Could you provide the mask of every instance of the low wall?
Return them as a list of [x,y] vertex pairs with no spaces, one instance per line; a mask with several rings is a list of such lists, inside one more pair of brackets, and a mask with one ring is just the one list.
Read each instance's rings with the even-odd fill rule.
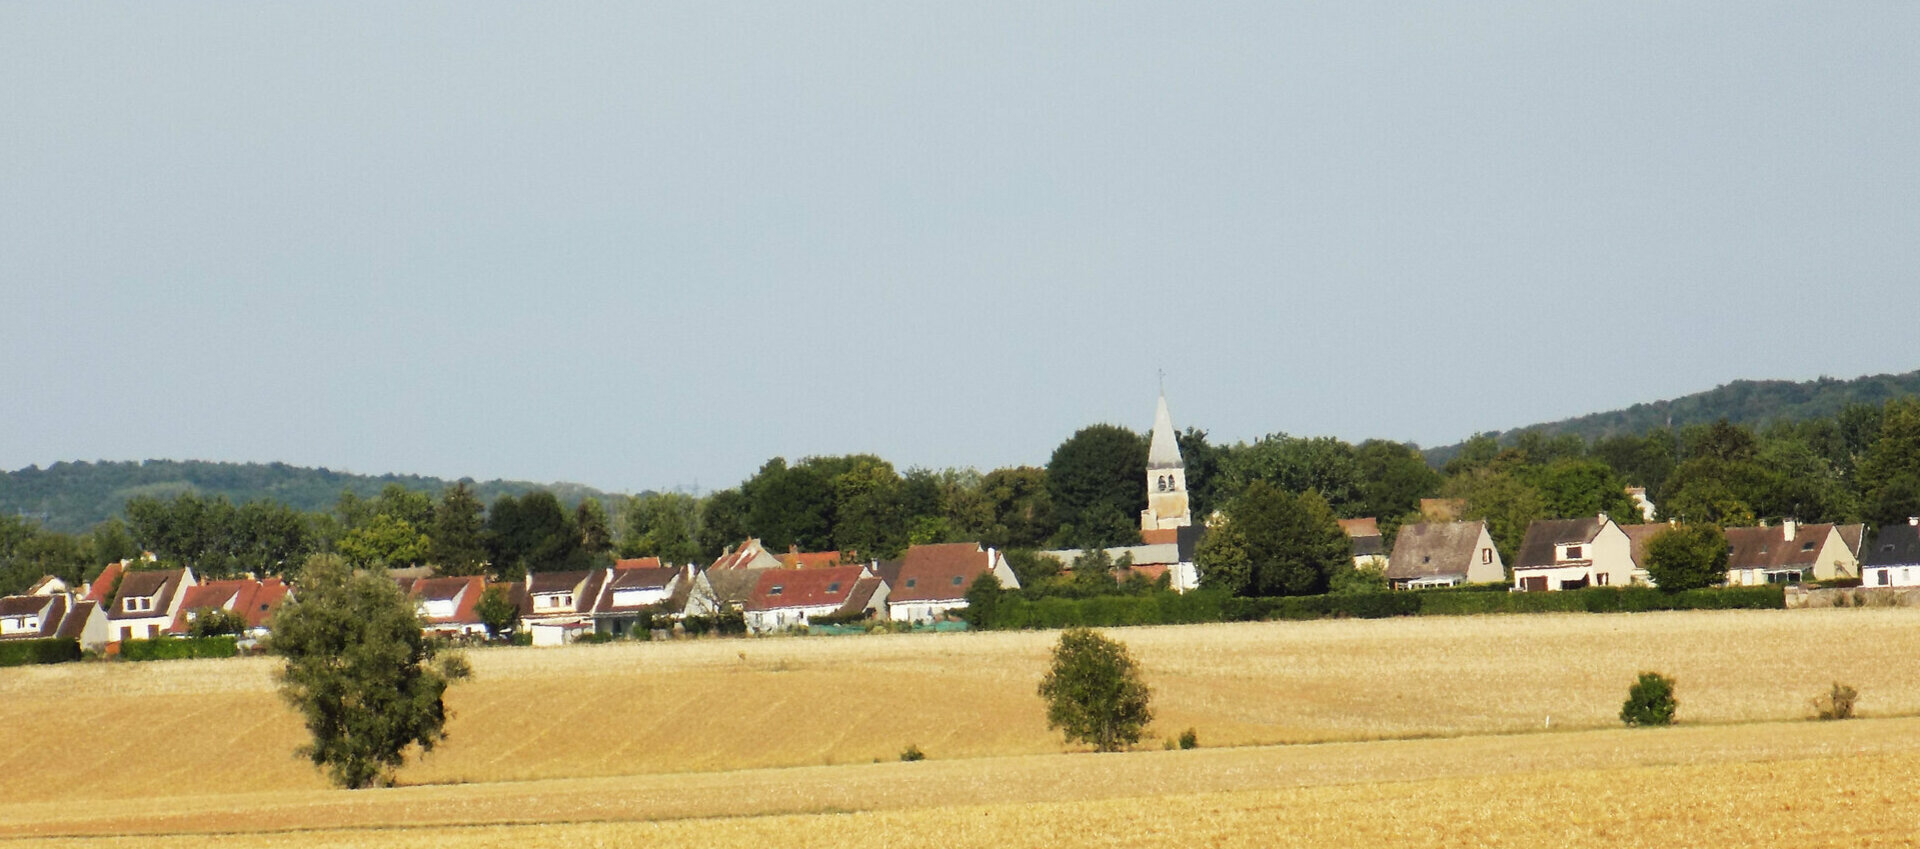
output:
[[1785,596],[1786,608],[1792,609],[1847,607],[1920,607],[1920,588],[1822,588],[1809,590],[1798,587],[1788,587]]

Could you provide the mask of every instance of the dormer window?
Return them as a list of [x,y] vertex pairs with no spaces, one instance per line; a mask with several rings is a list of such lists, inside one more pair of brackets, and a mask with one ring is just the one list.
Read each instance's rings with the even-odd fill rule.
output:
[[123,610],[127,612],[143,612],[152,610],[153,604],[153,599],[149,597],[129,597],[123,601]]
[[911,588],[915,587],[917,583],[917,578],[908,578],[905,585],[906,587]]
[[961,586],[964,580],[962,576],[955,576],[952,580],[952,586]]
[[769,589],[768,596],[776,596],[781,594],[783,590],[783,585],[774,585]]
[[1577,560],[1582,558],[1584,547],[1581,545],[1567,545],[1564,550],[1564,560]]
[[839,592],[841,588],[841,582],[831,582],[826,591],[831,594]]
[[1812,541],[1808,541],[1803,544],[1801,551],[1812,551],[1816,544]]

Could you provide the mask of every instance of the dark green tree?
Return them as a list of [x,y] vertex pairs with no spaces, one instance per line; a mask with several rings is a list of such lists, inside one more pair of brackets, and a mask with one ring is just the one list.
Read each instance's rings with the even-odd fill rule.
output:
[[973,630],[985,630],[991,627],[1005,592],[997,576],[989,572],[978,576],[969,586],[965,594],[967,605],[961,612],[962,617]]
[[1142,679],[1138,666],[1124,645],[1087,628],[1070,628],[1063,632],[1052,654],[1050,666],[1037,690],[1047,705],[1048,728],[1062,731],[1069,742],[1089,743],[1102,752],[1119,751],[1137,742],[1152,718],[1150,689]]
[[1726,580],[1729,555],[1727,539],[1719,527],[1708,523],[1688,523],[1656,533],[1647,543],[1646,568],[1655,584],[1664,591],[1672,592],[1711,586]]
[[1054,450],[1046,470],[1047,486],[1058,525],[1055,540],[1066,546],[1088,548],[1138,544],[1138,517],[1146,505],[1145,479],[1147,442],[1140,434],[1113,425],[1095,425],[1081,429]]
[[729,546],[740,542],[748,535],[747,521],[751,506],[744,494],[735,488],[716,492],[705,498],[701,506],[699,527],[695,535],[699,556],[708,561],[718,557]]
[[979,490],[987,515],[979,538],[983,544],[1003,549],[1041,547],[1057,530],[1046,470],[1034,467],[999,468],[985,475],[980,484]]
[[1629,697],[1624,703],[1620,713],[1621,720],[1629,727],[1664,726],[1672,724],[1679,703],[1674,694],[1674,680],[1656,672],[1641,672],[1636,683],[1630,687]]
[[1229,466],[1232,477],[1242,486],[1258,480],[1286,492],[1299,493],[1311,490],[1318,492],[1340,515],[1348,515],[1362,507],[1361,471],[1352,446],[1331,437],[1303,438],[1277,433],[1262,438],[1249,445],[1238,446],[1231,452]]
[[864,558],[893,559],[906,549],[908,541],[907,516],[902,502],[904,483],[889,463],[873,459],[857,463],[834,480],[835,520],[832,548]]
[[579,539],[579,549],[589,554],[601,555],[611,551],[613,547],[612,534],[608,517],[604,506],[596,499],[588,498],[582,500],[576,507],[573,520]]
[[435,508],[429,534],[428,558],[442,575],[480,575],[488,559],[484,541],[485,523],[483,506],[470,487],[463,481],[446,488]]
[[494,585],[486,588],[473,610],[486,628],[490,639],[500,639],[504,635],[514,630],[519,614],[519,609],[512,601],[505,587],[501,585]]
[[1247,540],[1229,518],[1212,527],[1202,536],[1194,555],[1202,588],[1219,590],[1238,595],[1246,594],[1252,578],[1252,560]]
[[378,570],[356,573],[342,559],[325,555],[310,558],[300,573],[300,592],[279,610],[273,621],[271,649],[285,660],[278,676],[283,697],[300,713],[313,741],[299,750],[338,785],[351,789],[388,784],[412,747],[429,752],[445,735],[446,712],[442,698],[450,682],[468,675],[468,668],[459,656],[436,657],[436,647],[424,637],[414,606],[394,581]]
[[1325,593],[1336,570],[1351,563],[1351,541],[1339,527],[1328,504],[1313,491],[1298,496],[1255,480],[1228,506],[1227,521],[1245,541],[1249,565],[1248,581],[1242,592],[1258,596],[1311,595]]
[[758,473],[741,486],[749,505],[746,522],[750,533],[760,538],[769,549],[780,550],[793,546],[809,551],[830,550],[833,543],[833,512],[835,497],[832,477],[821,473],[840,471],[826,463],[806,463],[789,467],[783,458],[776,457],[764,464]]
[[1879,525],[1896,524],[1914,516],[1920,516],[1920,400],[1908,398],[1887,403],[1884,408],[1877,435],[1858,466],[1858,480],[1863,496],[1864,512],[1867,518]]

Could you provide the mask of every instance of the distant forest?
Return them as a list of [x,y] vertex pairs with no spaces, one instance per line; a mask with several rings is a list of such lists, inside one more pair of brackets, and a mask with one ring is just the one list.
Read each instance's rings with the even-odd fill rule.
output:
[[[432,477],[392,474],[374,476],[274,463],[265,464],[194,461],[152,460],[141,462],[67,462],[0,473],[0,514],[31,518],[47,529],[71,533],[83,531],[112,516],[122,515],[127,501],[138,496],[166,498],[189,492],[207,496],[223,496],[235,503],[268,499],[302,512],[324,512],[334,508],[345,491],[363,498],[374,498],[392,483],[411,491],[437,496],[455,482]],[[604,499],[607,494],[579,484],[550,484],[497,480],[478,483],[466,479],[476,498],[489,503],[501,495],[521,495],[541,488],[554,494],[569,507],[588,497]]]
[[[1673,399],[1637,404],[1628,408],[1488,433],[1504,445],[1513,446],[1522,434],[1533,433],[1548,437],[1570,434],[1590,443],[1610,437],[1709,424],[1722,419],[1756,430],[1775,424],[1834,417],[1851,404],[1878,406],[1891,399],[1920,395],[1920,369],[1909,373],[1872,375],[1846,380],[1823,376],[1810,382],[1738,380],[1706,391]],[[1425,449],[1427,460],[1437,467],[1456,457],[1467,442]]]

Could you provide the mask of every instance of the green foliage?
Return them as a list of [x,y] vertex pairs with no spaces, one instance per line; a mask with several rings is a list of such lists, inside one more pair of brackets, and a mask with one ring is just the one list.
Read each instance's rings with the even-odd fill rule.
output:
[[1275,488],[1262,481],[1254,481],[1228,506],[1226,521],[1245,541],[1250,574],[1242,592],[1251,595],[1311,595],[1325,592],[1336,569],[1351,562],[1351,542],[1338,525],[1326,502],[1312,491],[1298,496]]
[[1834,681],[1829,691],[1811,700],[1817,718],[1825,721],[1850,719],[1854,716],[1855,704],[1859,692],[1853,687]]
[[479,575],[486,562],[484,506],[465,482],[459,482],[443,491],[440,501],[434,510],[429,537],[428,558],[442,575]]
[[1252,578],[1252,555],[1246,537],[1230,519],[1215,525],[1202,537],[1195,551],[1195,561],[1201,586],[1232,594],[1246,593]]
[[[664,564],[686,564],[703,558],[700,542],[702,506],[699,500],[681,493],[649,493],[623,500],[619,511],[622,527],[618,549],[622,557],[659,557]],[[729,490],[709,498],[709,504],[738,500],[738,492]],[[734,536],[728,542],[737,542],[740,536]],[[711,508],[705,511],[709,516],[714,512]]]
[[1079,430],[1055,449],[1046,468],[1046,481],[1053,510],[1059,524],[1054,540],[1064,547],[1095,548],[1134,544],[1138,541],[1137,518],[1146,506],[1145,472],[1147,463],[1147,441],[1141,434],[1113,425],[1095,425]]
[[380,512],[370,517],[344,534],[336,543],[337,552],[355,567],[364,568],[376,565],[398,568],[418,564],[425,560],[430,544],[428,536],[407,520]]
[[1198,741],[1197,732],[1195,728],[1190,728],[1181,733],[1178,739],[1178,747],[1183,750],[1190,750],[1198,747]]
[[1226,463],[1228,473],[1240,491],[1257,482],[1264,483],[1277,490],[1290,493],[1316,492],[1337,512],[1348,513],[1362,504],[1361,468],[1352,445],[1330,437],[1303,438],[1277,433],[1260,438],[1250,445],[1239,445],[1232,449]]
[[1053,652],[1050,666],[1037,691],[1047,705],[1048,728],[1061,730],[1068,741],[1089,743],[1102,752],[1118,751],[1137,742],[1153,715],[1150,705],[1151,692],[1142,679],[1137,665],[1124,645],[1085,628],[1071,628],[1063,632]]
[[1436,495],[1442,482],[1441,477],[1411,445],[1376,439],[1365,441],[1355,448],[1354,453],[1360,484],[1360,500],[1354,515],[1378,517],[1384,535],[1391,537],[1398,524],[1397,518],[1417,511],[1419,499]]
[[1547,505],[1540,492],[1515,472],[1486,467],[1469,470],[1449,478],[1441,488],[1443,497],[1463,499],[1465,508],[1458,517],[1463,520],[1483,520],[1487,522],[1489,533],[1506,562],[1511,563],[1522,544],[1527,527],[1533,521],[1546,517]]
[[925,753],[915,744],[909,744],[899,755],[899,760],[903,762],[915,762],[924,760],[926,757]]
[[203,658],[230,658],[238,655],[237,640],[232,636],[210,636],[206,637],[179,638],[163,637],[152,639],[125,640],[121,642],[120,654],[123,659],[135,662]]
[[830,550],[832,546],[834,491],[832,476],[821,473],[820,465],[804,462],[790,468],[783,458],[776,457],[764,464],[756,475],[741,486],[749,502],[747,526],[770,550],[783,550],[795,545],[804,551]]
[[1717,525],[1695,523],[1679,525],[1657,533],[1646,544],[1646,569],[1657,586],[1663,591],[1672,592],[1708,587],[1726,581],[1729,552],[1726,536]]
[[982,544],[1002,549],[1039,548],[1056,532],[1058,527],[1045,469],[1024,466],[994,470],[982,477],[979,489],[984,514],[980,537]]
[[519,617],[518,605],[514,604],[505,588],[499,585],[487,587],[475,605],[474,612],[480,619],[491,639],[500,639],[503,635],[514,631]]
[[1894,524],[1920,514],[1920,400],[1910,398],[1888,404],[1884,410],[1878,433],[1858,470],[1866,516],[1878,525]]
[[1632,686],[1619,714],[1622,721],[1629,727],[1664,726],[1672,724],[1679,703],[1674,694],[1674,679],[1654,672],[1642,672]]
[[286,661],[278,676],[283,697],[301,714],[313,742],[299,750],[341,787],[354,788],[388,784],[412,746],[428,752],[445,736],[446,713],[442,697],[449,683],[470,673],[458,656],[436,658],[438,648],[424,637],[413,603],[382,571],[356,572],[339,558],[322,556],[309,559],[301,573],[299,594],[284,605],[274,619],[271,648]]
[[1386,576],[1384,566],[1376,562],[1358,565],[1349,562],[1336,567],[1329,583],[1329,595],[1361,595],[1385,593],[1390,589]]
[[72,638],[45,638],[43,639],[11,640],[0,642],[0,667],[70,662],[81,659],[83,652],[77,640]]
[[998,577],[990,571],[976,578],[969,586],[965,594],[967,605],[961,612],[961,616],[972,629],[987,629],[994,621],[1005,592]]
[[204,608],[191,612],[188,625],[190,638],[198,638],[244,635],[248,627],[246,617],[238,612],[217,608]]

